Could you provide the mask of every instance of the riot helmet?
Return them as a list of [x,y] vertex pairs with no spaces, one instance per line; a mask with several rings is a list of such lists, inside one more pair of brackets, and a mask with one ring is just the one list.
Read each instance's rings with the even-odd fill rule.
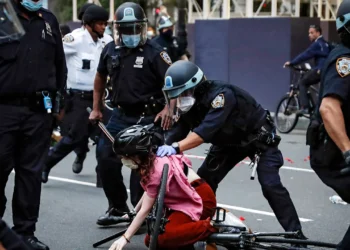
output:
[[[92,31],[100,38],[102,38],[104,34],[105,30],[106,25],[107,27],[107,22],[109,18],[109,14],[104,8],[97,5],[91,5],[91,6],[87,8],[83,16],[83,22],[91,27]],[[96,30],[95,25],[99,22],[103,22],[105,25],[103,31],[100,32]]]
[[165,36],[163,37],[171,39],[173,35],[173,27],[174,25],[169,16],[166,16],[164,15],[160,17],[158,23],[158,30],[161,36]]
[[151,124],[146,126],[138,125],[134,125],[119,132],[116,137],[113,145],[113,149],[116,154],[120,156],[128,157],[139,156],[144,156],[150,154],[150,152],[155,152],[159,146],[164,144],[164,140],[162,136],[158,131],[158,129],[153,125],[155,124]]
[[144,11],[141,6],[135,3],[130,2],[126,2],[119,6],[115,14],[115,28],[117,31],[120,42],[129,48],[134,48],[144,45],[147,40],[147,19]]
[[82,21],[83,19],[84,14],[88,7],[92,6],[93,5],[95,4],[91,3],[85,3],[80,9],[78,15],[78,19]]
[[168,106],[171,99],[177,99],[176,107],[178,108],[178,112],[183,114],[189,111],[195,103],[194,90],[197,85],[205,80],[205,77],[203,72],[198,66],[193,63],[189,61],[179,60],[170,66],[167,71],[165,75],[165,82],[163,90]]
[[336,19],[336,27],[338,32],[342,30],[343,27],[349,34],[350,29],[349,25],[350,17],[350,0],[343,0],[338,9]]
[[0,0],[0,44],[10,42],[8,41],[16,40],[23,36],[25,33],[25,31],[22,25],[19,20],[11,2],[11,0]]

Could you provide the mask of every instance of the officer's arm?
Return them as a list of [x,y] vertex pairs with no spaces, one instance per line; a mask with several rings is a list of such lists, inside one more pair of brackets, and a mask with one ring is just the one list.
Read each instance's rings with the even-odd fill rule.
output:
[[172,63],[172,62],[169,55],[164,51],[162,51],[156,55],[152,64],[152,67],[156,75],[157,79],[161,85],[162,87],[163,85],[166,72]]
[[102,106],[103,106],[102,101],[105,90],[105,86],[107,81],[108,72],[107,65],[106,56],[108,48],[108,46],[105,46],[105,47],[101,53],[99,64],[97,70],[97,71],[94,82],[93,101],[93,109],[96,110],[101,110]]
[[20,250],[29,250],[29,247],[26,246],[24,242],[20,239],[18,235],[7,226],[4,221],[0,219],[0,250],[2,245],[5,248],[3,249]]
[[[338,68],[337,64],[335,61],[328,69],[325,75],[327,77],[324,82],[323,97],[320,107],[320,113],[325,126],[325,128],[328,134],[340,150],[343,152],[350,150],[350,142],[346,132],[345,126],[344,117],[341,107],[343,102],[348,102],[350,97],[348,94],[350,90],[349,88],[350,74],[346,75],[342,74]],[[350,58],[344,58],[345,62],[350,63]]]
[[316,55],[320,49],[317,49],[317,43],[314,42],[314,43],[309,46],[309,48],[300,54],[289,63],[292,65],[296,65],[308,60],[316,56]]
[[74,38],[72,34],[68,34],[64,36],[63,41],[64,52],[66,56],[72,55],[76,53],[77,53],[78,43],[78,41]]
[[228,117],[231,113],[236,104],[236,100],[234,94],[230,91],[224,91],[212,99],[211,108],[200,125],[194,129],[192,133],[183,140],[179,142],[180,151],[182,152],[198,146],[204,142],[210,143],[217,132],[224,126],[227,121]]
[[57,20],[54,21],[54,26],[56,46],[55,48],[56,50],[55,64],[56,70],[56,76],[57,88],[58,92],[62,93],[66,85],[67,73],[67,69],[66,62],[63,49],[62,40],[60,33],[59,25]]

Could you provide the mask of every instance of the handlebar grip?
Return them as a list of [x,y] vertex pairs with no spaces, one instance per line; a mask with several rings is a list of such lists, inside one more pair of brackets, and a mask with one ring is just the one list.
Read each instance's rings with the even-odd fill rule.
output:
[[342,168],[344,169],[340,170],[340,174],[344,176],[349,175],[350,175],[350,167],[346,167],[348,168]]

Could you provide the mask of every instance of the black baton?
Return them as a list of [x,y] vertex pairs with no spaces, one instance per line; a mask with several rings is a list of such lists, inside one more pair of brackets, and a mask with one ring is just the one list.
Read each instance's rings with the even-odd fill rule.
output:
[[[109,132],[105,126],[101,121],[98,121],[98,125],[104,134],[109,138],[112,143],[114,143],[114,138]],[[92,109],[89,107],[86,109],[89,114],[92,112]]]

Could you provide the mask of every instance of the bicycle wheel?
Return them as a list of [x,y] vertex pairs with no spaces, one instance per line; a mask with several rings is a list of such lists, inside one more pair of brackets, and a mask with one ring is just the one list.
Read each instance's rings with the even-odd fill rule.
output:
[[275,117],[275,121],[277,130],[281,133],[288,133],[292,131],[295,127],[298,121],[299,117],[297,114],[297,111],[300,110],[299,100],[298,100],[297,96],[292,95],[294,96],[285,95],[279,102],[276,110]]
[[158,196],[155,204],[152,211],[152,216],[155,216],[155,222],[154,222],[151,230],[150,241],[149,249],[152,250],[156,250],[158,241],[158,236],[160,232],[160,228],[162,220],[164,213],[163,209],[165,192],[166,192],[166,187],[168,175],[168,171],[169,167],[168,164],[165,164],[163,169],[161,182]]

